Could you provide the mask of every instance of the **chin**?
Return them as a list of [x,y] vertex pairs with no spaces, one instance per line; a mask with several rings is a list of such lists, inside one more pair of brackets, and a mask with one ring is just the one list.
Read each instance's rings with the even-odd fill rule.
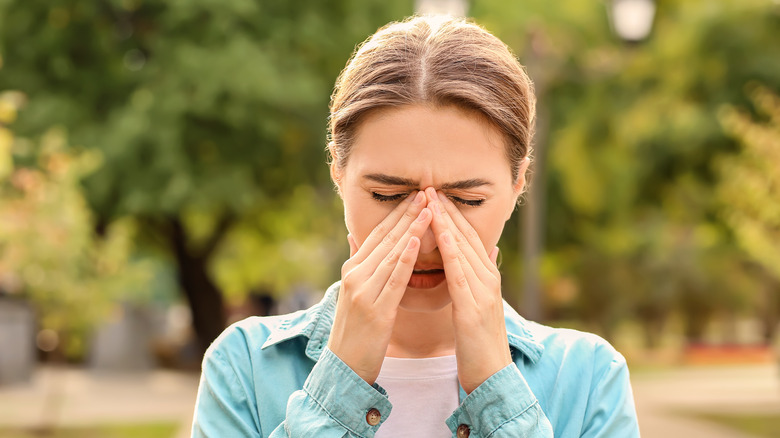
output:
[[410,312],[420,312],[425,313],[436,312],[448,307],[451,303],[451,299],[447,287],[445,282],[433,288],[419,288],[407,287],[403,297],[400,302],[400,309]]

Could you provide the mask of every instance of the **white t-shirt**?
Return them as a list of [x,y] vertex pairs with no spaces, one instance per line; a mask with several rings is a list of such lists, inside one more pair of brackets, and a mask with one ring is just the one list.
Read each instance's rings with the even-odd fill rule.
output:
[[457,364],[455,355],[450,356],[416,359],[385,357],[377,382],[386,390],[393,407],[390,415],[382,425],[375,436],[379,438],[402,437],[451,437],[452,433],[444,422],[459,405],[459,389],[457,377]]

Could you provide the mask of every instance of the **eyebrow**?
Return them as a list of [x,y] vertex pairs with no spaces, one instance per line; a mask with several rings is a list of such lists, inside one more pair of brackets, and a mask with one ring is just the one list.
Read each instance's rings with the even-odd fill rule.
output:
[[[379,173],[365,174],[363,178],[380,184],[394,186],[400,186],[412,188],[420,187],[419,181],[401,177]],[[439,190],[456,189],[469,189],[484,186],[492,186],[493,182],[478,178],[477,178],[445,183],[440,186]]]

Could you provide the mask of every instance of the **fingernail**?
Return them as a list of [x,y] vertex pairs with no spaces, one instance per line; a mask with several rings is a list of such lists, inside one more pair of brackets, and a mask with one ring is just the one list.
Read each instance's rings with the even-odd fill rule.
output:
[[417,217],[416,222],[424,222],[427,218],[428,213],[429,209],[428,208],[424,208],[420,213],[418,216],[418,219]]
[[425,197],[425,195],[421,192],[418,191],[417,194],[414,199],[414,204],[417,205],[421,204],[423,201]]
[[438,197],[442,202],[446,202],[447,200],[446,196],[442,193],[441,192],[437,192]]

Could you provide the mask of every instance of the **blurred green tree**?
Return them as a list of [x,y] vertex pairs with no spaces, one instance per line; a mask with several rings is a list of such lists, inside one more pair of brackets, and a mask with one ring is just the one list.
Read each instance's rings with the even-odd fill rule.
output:
[[737,153],[725,156],[719,163],[720,179],[717,189],[723,216],[733,231],[740,246],[760,268],[764,282],[763,301],[758,309],[764,323],[764,338],[768,343],[773,341],[780,314],[780,229],[780,149],[780,96],[763,86],[751,84],[749,94],[752,102],[758,111],[758,117],[731,107],[725,107],[721,113],[721,120],[728,131],[739,140],[740,148]]
[[115,220],[100,239],[94,233],[94,218],[85,200],[80,179],[99,165],[99,153],[85,151],[80,153],[68,149],[64,129],[50,129],[35,142],[39,149],[35,166],[14,168],[12,156],[25,154],[34,140],[15,137],[10,129],[1,125],[11,123],[24,96],[18,92],[0,92],[0,288],[29,298],[38,316],[41,330],[50,330],[57,335],[44,341],[43,349],[56,351],[59,357],[82,359],[87,347],[85,341],[96,324],[106,319],[116,309],[115,301],[138,299],[140,286],[148,281],[148,267],[144,261],[131,260],[134,230],[133,221],[127,218]]
[[[224,0],[162,1],[128,0],[30,2],[21,0],[0,0],[0,49],[5,65],[0,82],[1,88],[21,90],[29,95],[29,105],[16,124],[21,135],[37,134],[54,125],[66,126],[73,144],[102,151],[103,165],[83,182],[101,234],[118,218],[130,215],[137,220],[144,242],[165,250],[177,266],[179,285],[191,305],[194,329],[204,349],[224,328],[223,287],[237,292],[263,282],[280,287],[293,281],[292,274],[262,278],[274,268],[298,273],[298,280],[320,280],[330,261],[279,250],[313,243],[328,245],[340,234],[332,232],[338,214],[316,214],[335,211],[324,152],[328,98],[333,82],[355,45],[384,23],[411,13],[411,2],[333,1],[262,2],[251,0]],[[300,224],[305,216],[310,223],[296,236],[286,231],[290,223]],[[235,268],[217,261],[222,253],[230,261],[242,260]],[[245,241],[252,232],[261,236]],[[311,270],[319,262],[325,268]],[[220,266],[215,280],[214,265]]]
[[[528,1],[521,5],[492,0],[475,1],[474,15],[518,51],[539,86],[540,139],[547,140],[536,146],[543,166],[533,172],[546,183],[545,234],[547,258],[563,265],[548,272],[574,272],[578,289],[570,298],[577,314],[585,316],[599,332],[609,335],[623,317],[633,314],[644,320],[649,344],[657,338],[660,324],[672,310],[684,314],[689,338],[700,340],[711,317],[729,308],[746,308],[755,295],[744,289],[744,256],[738,251],[721,216],[713,187],[719,177],[713,166],[717,155],[736,150],[735,142],[723,129],[716,114],[722,105],[748,105],[741,91],[746,83],[758,81],[773,89],[780,87],[780,10],[776,3],[754,0],[659,2],[651,38],[639,45],[626,45],[611,34],[604,3],[564,0],[556,2]],[[510,227],[504,241],[518,239]]]

